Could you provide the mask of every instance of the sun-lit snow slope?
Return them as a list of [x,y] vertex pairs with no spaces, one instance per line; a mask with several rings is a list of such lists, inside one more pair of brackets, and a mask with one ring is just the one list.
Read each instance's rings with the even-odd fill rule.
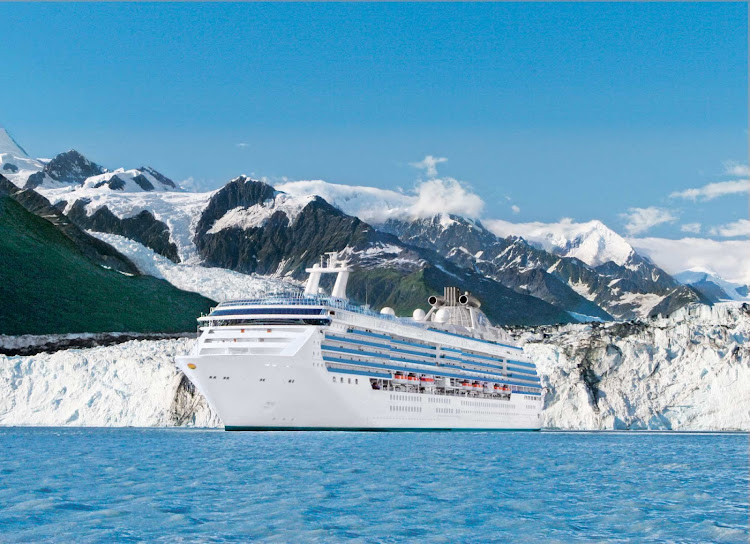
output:
[[89,426],[170,426],[174,425],[217,426],[219,422],[202,397],[193,393],[194,389],[174,366],[174,356],[188,352],[193,342],[190,338],[152,341],[132,341],[113,346],[66,350],[23,357],[0,357],[0,425]]
[[44,163],[37,159],[30,158],[27,154],[15,141],[5,129],[0,128],[0,173],[16,185],[22,188],[30,175],[40,171],[44,168]]
[[698,267],[684,271],[674,275],[675,279],[684,284],[695,285],[707,284],[707,283],[716,285],[726,297],[722,298],[726,300],[745,301],[750,301],[748,294],[748,285],[726,281],[716,274],[709,270]]
[[24,149],[20,147],[20,146],[4,128],[0,128],[0,153],[6,153],[20,157],[24,157],[28,158],[28,155]]
[[647,322],[542,327],[519,335],[527,352],[537,363],[543,384],[548,389],[544,403],[544,427],[568,429],[623,429],[750,430],[750,304],[726,303],[713,306],[692,305],[682,308],[667,318],[654,319]]
[[561,256],[577,258],[591,266],[597,266],[612,261],[621,266],[627,264],[634,252],[633,247],[623,238],[599,221],[595,220],[583,223],[576,223],[569,219],[564,219],[558,223],[514,223],[502,220],[487,220],[484,225],[498,236],[505,237],[513,235],[522,237],[528,241],[539,245],[546,250]]
[[41,189],[37,190],[54,205],[62,202],[66,203],[64,212],[68,213],[75,202],[82,199],[89,200],[85,211],[90,215],[104,205],[119,218],[132,217],[145,210],[151,212],[156,219],[166,224],[170,231],[171,241],[176,244],[181,262],[195,264],[200,262],[193,240],[197,223],[203,210],[209,201],[214,192],[201,193],[156,191],[140,192],[104,191],[100,188],[82,187],[65,187],[52,189]]
[[365,186],[354,186],[332,183],[321,180],[307,180],[286,182],[275,186],[276,189],[297,197],[317,195],[346,213],[374,225],[379,225],[390,219],[409,220],[432,217],[438,213],[458,215],[469,218],[476,218],[480,215],[484,205],[482,199],[456,180],[451,178],[425,180],[408,193]]
[[260,297],[270,292],[290,289],[298,286],[290,281],[266,277],[253,274],[249,275],[225,269],[186,264],[176,264],[139,243],[118,235],[89,231],[90,234],[108,243],[130,259],[142,273],[164,279],[181,290],[196,292],[218,302],[232,299]]

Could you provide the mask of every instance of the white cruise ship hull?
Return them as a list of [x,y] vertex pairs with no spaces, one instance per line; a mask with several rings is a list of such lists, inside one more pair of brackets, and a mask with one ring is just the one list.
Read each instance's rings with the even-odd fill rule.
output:
[[[341,335],[347,331],[347,322],[324,326],[259,326],[206,328],[199,339],[194,354],[177,358],[177,364],[201,392],[229,430],[540,430],[541,395],[513,391],[501,396],[464,391],[448,391],[409,385],[394,385],[393,381],[385,381],[386,388],[374,389],[374,379],[385,374],[376,368],[354,370],[346,365],[332,365],[330,357],[326,347],[326,338],[334,333]],[[349,321],[374,321],[381,320],[351,315]],[[394,323],[395,328],[410,329]]]

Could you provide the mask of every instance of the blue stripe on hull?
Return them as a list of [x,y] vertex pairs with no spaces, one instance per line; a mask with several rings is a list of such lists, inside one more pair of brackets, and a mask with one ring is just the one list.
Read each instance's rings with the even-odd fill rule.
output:
[[[389,364],[385,363],[381,364],[362,361],[358,361],[343,359],[335,357],[331,357],[323,356],[323,360],[327,362],[346,364],[354,366],[362,366],[370,368],[375,368],[392,370],[407,372],[426,372],[437,376],[452,377],[467,380],[481,379],[487,381],[491,381],[511,385],[541,389],[538,385],[514,382],[506,379],[498,380],[480,376],[471,376],[455,374],[442,371],[423,370]],[[536,394],[529,392],[518,392],[526,394]]]
[[328,367],[326,367],[329,372],[333,372],[357,375],[368,377],[372,377],[386,379],[391,379],[392,375],[389,373],[382,373],[370,372],[362,370],[347,369],[335,368]]

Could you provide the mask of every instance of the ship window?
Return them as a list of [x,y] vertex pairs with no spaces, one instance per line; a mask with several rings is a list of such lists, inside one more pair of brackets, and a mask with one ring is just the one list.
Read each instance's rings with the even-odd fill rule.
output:
[[355,378],[355,384],[358,384],[358,379]]

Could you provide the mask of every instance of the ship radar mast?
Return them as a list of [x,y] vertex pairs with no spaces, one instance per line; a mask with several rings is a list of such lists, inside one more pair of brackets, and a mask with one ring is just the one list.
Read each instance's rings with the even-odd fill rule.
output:
[[331,296],[335,298],[347,299],[346,293],[346,289],[351,269],[350,269],[346,260],[339,260],[339,252],[328,252],[326,265],[323,264],[323,257],[321,257],[321,263],[313,265],[313,267],[305,270],[309,274],[304,293],[307,296],[317,295],[319,291],[319,285],[322,274],[337,274]]

